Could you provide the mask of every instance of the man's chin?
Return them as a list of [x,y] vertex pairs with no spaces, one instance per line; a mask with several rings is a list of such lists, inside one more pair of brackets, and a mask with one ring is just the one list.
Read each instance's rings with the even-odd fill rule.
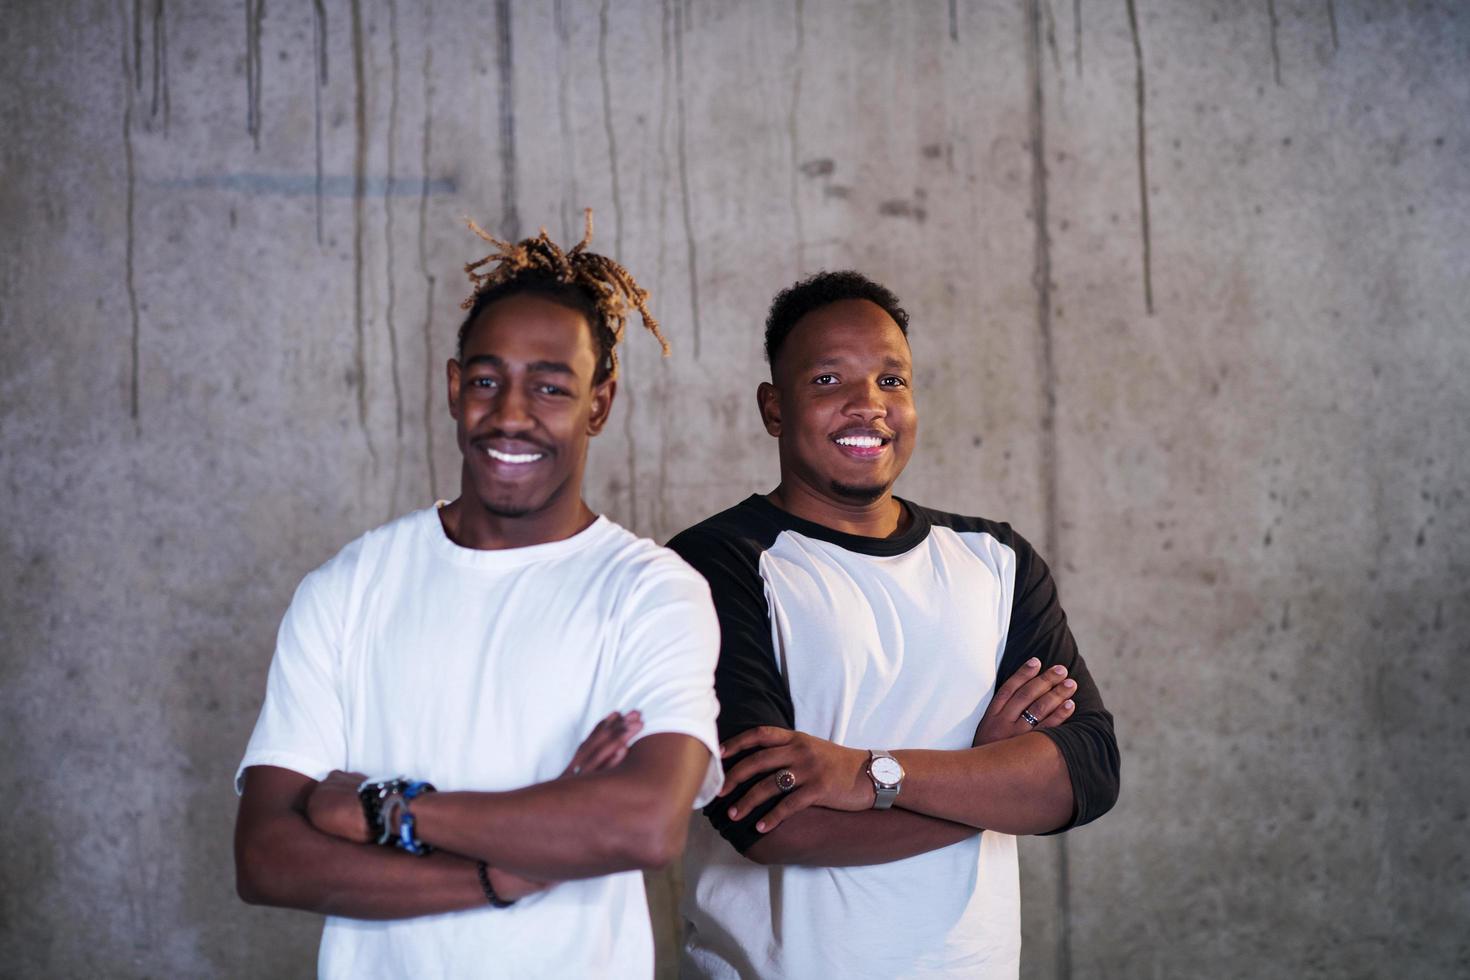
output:
[[833,480],[830,484],[830,488],[833,494],[843,499],[859,503],[870,503],[882,497],[889,489],[889,485],[861,486],[846,484]]

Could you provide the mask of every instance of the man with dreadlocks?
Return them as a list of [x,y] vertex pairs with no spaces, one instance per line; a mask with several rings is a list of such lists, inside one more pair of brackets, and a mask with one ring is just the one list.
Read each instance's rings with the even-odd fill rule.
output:
[[678,535],[670,544],[710,581],[723,636],[716,680],[727,779],[691,838],[686,862],[684,975],[705,977],[1017,977],[1020,943],[1016,835],[1057,832],[1094,819],[1110,808],[1118,792],[1118,752],[1111,721],[1071,634],[1047,565],[1010,525],[936,511],[893,496],[892,488],[915,448],[917,422],[906,314],[892,292],[856,273],[822,273],[777,295],[767,320],[766,347],[772,378],[756,392],[764,426],[778,441],[780,483],[769,495],[756,495]]
[[235,843],[238,892],[247,901],[327,914],[318,965],[321,976],[650,976],[654,953],[640,870],[665,865],[682,851],[692,805],[710,800],[720,783],[712,678],[719,637],[706,583],[673,554],[593,513],[580,496],[587,446],[608,420],[616,386],[616,348],[631,308],[662,343],[644,292],[620,264],[589,251],[591,212],[583,241],[566,252],[541,235],[512,245],[484,235],[497,252],[467,267],[475,286],[447,374],[449,407],[463,456],[460,496],[368,532],[302,581],[282,624],[260,717],[236,776],[241,796]]

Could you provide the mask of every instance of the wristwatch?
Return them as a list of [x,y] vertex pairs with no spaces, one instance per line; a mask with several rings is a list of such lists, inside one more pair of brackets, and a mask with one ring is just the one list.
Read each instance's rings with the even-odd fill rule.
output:
[[875,799],[873,809],[881,810],[890,808],[898,795],[905,774],[902,766],[892,754],[885,750],[870,750],[870,758],[866,767],[867,773],[874,783]]

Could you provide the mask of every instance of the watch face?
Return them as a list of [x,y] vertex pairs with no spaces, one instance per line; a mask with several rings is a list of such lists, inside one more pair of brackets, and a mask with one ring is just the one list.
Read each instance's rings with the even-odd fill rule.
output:
[[886,757],[879,757],[872,760],[870,770],[875,779],[884,784],[891,785],[898,783],[903,778],[903,769],[896,760]]

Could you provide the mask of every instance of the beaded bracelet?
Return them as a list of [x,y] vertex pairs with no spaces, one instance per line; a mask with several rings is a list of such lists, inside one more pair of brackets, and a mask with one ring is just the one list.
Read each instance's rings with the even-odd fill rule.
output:
[[507,908],[515,904],[516,900],[504,900],[498,896],[489,877],[487,863],[481,859],[477,864],[477,872],[482,890],[490,905],[499,909]]

